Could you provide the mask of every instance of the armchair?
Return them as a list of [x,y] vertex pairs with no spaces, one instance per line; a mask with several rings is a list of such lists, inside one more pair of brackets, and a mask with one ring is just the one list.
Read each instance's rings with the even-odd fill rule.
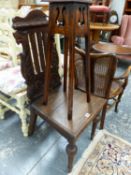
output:
[[[108,54],[104,53],[96,53],[96,57],[101,58],[103,58],[99,60],[99,58],[97,63],[96,61],[96,66],[94,67],[91,66],[91,75],[93,75],[94,76],[90,79],[95,82],[93,83],[92,81],[91,85],[91,89],[93,94],[100,97],[108,99],[106,108],[109,107],[110,107],[115,104],[115,112],[119,111],[118,110],[118,105],[120,101],[124,91],[128,83],[128,77],[131,70],[131,66],[129,66],[126,70],[121,76],[110,79],[111,83],[111,86],[109,86],[106,82],[105,86],[103,81],[102,83],[102,79],[104,76],[108,76],[108,72],[109,74],[113,71],[115,71],[115,69],[110,70],[110,72],[108,68],[107,74],[103,75],[105,74],[102,75],[102,72],[105,70],[104,65],[105,67],[107,66],[103,64],[105,64],[107,60],[104,58],[108,58],[109,57]],[[83,61],[84,63],[85,54],[84,50],[82,50],[78,48],[76,48],[76,52],[77,56],[75,61],[76,67],[76,88],[80,89],[83,91],[85,91],[85,81],[84,71],[84,66]],[[93,125],[92,129],[91,138],[93,138],[96,128],[98,121],[101,120],[100,127],[100,129],[103,129],[104,125],[104,121],[105,119],[104,117],[100,119],[99,117],[93,121]],[[104,95],[103,90],[105,87],[108,92],[109,93],[105,94]],[[91,65],[93,64],[92,53],[91,55]],[[113,100],[113,103],[109,104],[109,100]],[[115,65],[116,64],[112,65],[115,66]],[[95,84],[96,86],[93,85]],[[95,77],[94,75],[95,73]]]
[[[123,15],[121,23],[121,26],[119,31],[119,35],[113,35],[111,38],[111,40],[114,44],[119,45],[126,45],[130,47],[131,47],[131,15]],[[130,60],[131,58],[130,54],[128,57],[128,55],[124,55],[120,56],[121,55],[117,56],[118,58],[123,59]]]

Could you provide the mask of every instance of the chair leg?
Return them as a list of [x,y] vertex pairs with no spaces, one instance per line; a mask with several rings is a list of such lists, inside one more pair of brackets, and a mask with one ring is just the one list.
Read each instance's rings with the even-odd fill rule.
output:
[[105,117],[106,115],[107,103],[106,103],[103,108],[102,113],[100,124],[100,129],[103,129],[104,127]]
[[4,119],[5,117],[4,116],[5,110],[4,110],[2,105],[0,105],[0,119]]
[[118,104],[120,103],[122,95],[123,95],[123,91],[118,97],[117,101],[115,105],[115,111],[117,114],[118,110]]
[[29,136],[33,134],[35,129],[37,116],[35,113],[36,112],[32,109],[31,108],[31,113],[30,118],[29,127],[28,134]]
[[21,129],[24,136],[27,137],[28,135],[28,127],[27,118],[28,114],[27,116],[27,109],[26,111],[25,106],[26,100],[27,100],[25,96],[23,95],[24,96],[19,96],[16,98],[17,102],[17,105],[20,111],[19,114],[19,116],[21,120]]
[[91,137],[91,141],[94,137],[97,125],[97,119],[96,117],[93,121],[92,126]]
[[25,109],[21,109],[20,115],[21,123],[21,128],[24,136],[27,137],[28,135],[28,129],[27,118],[27,114],[25,113]]

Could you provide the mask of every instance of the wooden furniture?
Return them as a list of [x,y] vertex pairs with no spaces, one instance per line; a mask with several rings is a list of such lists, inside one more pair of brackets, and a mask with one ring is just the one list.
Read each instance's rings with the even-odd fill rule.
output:
[[73,99],[74,79],[74,50],[75,40],[76,36],[81,36],[85,37],[86,57],[86,62],[85,60],[86,68],[86,76],[87,102],[91,101],[90,100],[90,74],[89,43],[89,13],[88,6],[90,1],[84,0],[82,2],[79,0],[49,0],[50,4],[49,13],[49,32],[48,51],[48,56],[46,69],[45,74],[45,79],[44,96],[43,103],[47,105],[48,99],[48,88],[50,80],[50,73],[51,57],[51,53],[50,51],[52,47],[52,37],[56,32],[65,36],[65,40],[64,61],[64,91],[66,91],[67,81],[67,72],[68,62],[67,58],[68,52],[69,50],[69,73],[68,94],[68,113],[67,111],[68,119],[71,120],[72,118]]
[[112,43],[100,42],[96,44],[95,44],[92,46],[95,51],[106,53],[110,53],[117,54],[119,56],[120,55],[124,55],[122,56],[127,55],[131,55],[131,47],[130,47],[126,45],[117,45]]
[[[90,53],[91,65],[91,92],[96,96],[101,97],[108,100],[108,99],[112,98],[113,91],[112,87],[114,87],[114,84],[113,79],[116,68],[116,65],[117,61],[116,56],[106,53]],[[76,49],[75,62],[76,74],[75,72],[76,78],[76,88],[81,90],[84,91],[85,91],[85,81],[84,77],[85,75],[84,68],[85,54],[84,50],[77,48]],[[93,121],[92,131],[91,136],[91,140],[94,136],[97,124],[98,121],[101,120],[100,127],[100,129],[103,129],[104,125],[105,115],[106,114],[102,115],[102,118],[98,115]],[[108,104],[108,102],[105,107],[103,112],[106,113],[106,109]],[[113,81],[113,85],[112,83]]]
[[119,29],[119,25],[113,24],[98,23],[90,23],[91,40],[97,42],[100,40],[100,32],[103,31],[108,31],[106,32],[115,30]]
[[21,58],[22,66],[22,72],[27,84],[27,94],[31,102],[30,108],[31,110],[31,114],[29,130],[29,134],[33,134],[37,117],[38,115],[42,118],[54,128],[63,136],[68,140],[68,144],[66,149],[68,156],[68,171],[70,172],[72,169],[74,156],[77,150],[75,143],[78,138],[84,130],[89,124],[97,115],[104,107],[106,103],[105,99],[91,95],[91,100],[87,104],[85,101],[86,97],[86,93],[76,90],[74,90],[74,95],[73,116],[72,120],[68,120],[67,115],[67,108],[68,104],[67,101],[68,97],[63,91],[62,87],[58,87],[60,84],[60,78],[58,74],[58,56],[56,50],[53,45],[52,59],[51,76],[50,87],[52,88],[49,92],[49,98],[47,106],[43,105],[43,86],[45,85],[44,81],[45,65],[45,60],[47,63],[47,51],[48,29],[48,22],[46,16],[42,12],[38,11],[33,11],[25,18],[15,18],[13,22],[15,23],[13,25],[16,30],[15,37],[18,43],[22,43],[23,47],[22,60]]
[[[33,10],[24,18],[17,17],[13,19],[13,26],[16,31],[14,35],[15,38],[18,44],[22,44],[23,50],[23,51],[20,56],[21,56],[22,62],[22,73],[25,79],[28,86],[27,85],[27,90],[28,98],[32,101],[43,93],[44,79],[45,69],[45,65],[47,61],[47,49],[48,29],[48,19],[46,14],[45,14],[40,10]],[[59,64],[58,57],[58,56],[53,38],[53,46],[51,55],[53,58],[51,66],[51,75],[50,88],[55,88],[61,84],[60,81],[60,77],[58,73],[58,62]]]
[[26,86],[25,81],[21,74],[20,64],[19,66],[20,61],[18,57],[18,55],[22,49],[22,48],[17,45],[16,43],[13,35],[14,31],[12,27],[12,18],[15,16],[16,12],[14,9],[7,9],[9,10],[2,8],[4,9],[0,9],[0,119],[5,119],[5,112],[10,110],[16,113],[20,119],[21,125],[21,129],[24,136],[28,136],[28,129],[27,116],[29,111],[27,110],[26,106],[28,102],[28,100],[26,96]]
[[[112,99],[115,100],[116,105],[115,106],[115,112],[119,111],[118,110],[118,105],[120,101],[124,91],[128,83],[128,78],[131,68],[131,66],[129,66],[123,74],[118,76],[119,77],[114,77],[111,89],[110,94],[108,98],[108,99]],[[98,43],[94,45],[93,44],[93,49],[96,51],[105,53],[109,53],[116,54],[119,59],[120,56],[131,55],[131,47],[116,45],[115,45],[111,43],[104,43],[100,42],[102,43]]]
[[126,0],[125,10],[125,14],[131,15],[131,0]]
[[109,4],[110,2],[110,0],[93,0],[93,2],[91,6],[90,7],[90,11],[91,21],[94,22],[101,22],[106,23],[108,22],[108,18],[110,10]]

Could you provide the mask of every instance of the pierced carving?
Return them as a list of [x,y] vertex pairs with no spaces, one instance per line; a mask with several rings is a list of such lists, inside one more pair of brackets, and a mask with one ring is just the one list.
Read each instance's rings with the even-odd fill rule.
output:
[[57,21],[57,26],[64,26],[65,24],[65,16],[64,16],[66,9],[64,6],[60,6],[62,7],[57,7],[58,12]]

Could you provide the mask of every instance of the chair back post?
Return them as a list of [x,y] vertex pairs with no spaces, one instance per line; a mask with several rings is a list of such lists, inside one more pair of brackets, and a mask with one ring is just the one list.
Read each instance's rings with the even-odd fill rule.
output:
[[[16,31],[14,35],[15,38],[18,44],[22,43],[23,51],[21,54],[21,67],[22,73],[25,79],[26,79],[27,87],[27,92],[28,98],[32,101],[41,95],[43,95],[44,81],[45,68],[47,60],[46,61],[47,56],[48,26],[48,17],[40,10],[33,10],[24,18],[17,17],[13,19],[13,26]],[[52,55],[52,59],[50,88],[54,88],[60,85],[60,77],[58,73],[58,64],[59,66],[58,55],[56,50],[55,43],[53,48]]]

